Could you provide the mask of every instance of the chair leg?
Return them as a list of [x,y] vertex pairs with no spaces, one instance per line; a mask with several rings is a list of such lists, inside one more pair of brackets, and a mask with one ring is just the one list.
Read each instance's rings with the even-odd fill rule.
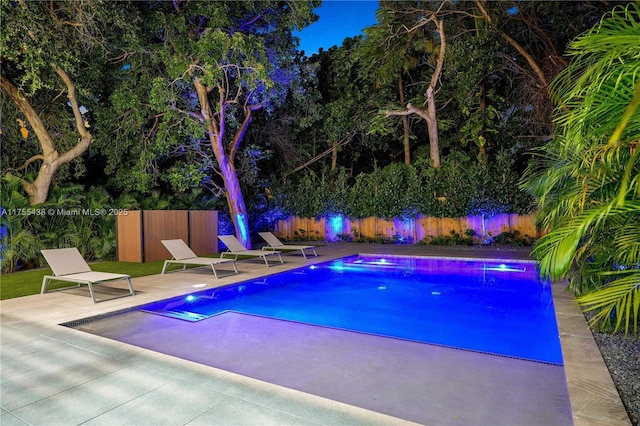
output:
[[213,263],[211,264],[210,265],[213,271],[215,278],[218,279],[218,276],[215,268]]
[[131,281],[130,277],[127,278],[128,284],[128,286],[130,291],[130,295],[135,295],[135,292],[132,285],[132,281]]
[[49,277],[47,276],[43,277],[43,278],[41,290],[41,294],[47,293],[46,292],[46,287],[49,281]]
[[92,283],[91,282],[87,282],[87,283],[90,293],[92,299],[94,304],[97,303],[94,292]]

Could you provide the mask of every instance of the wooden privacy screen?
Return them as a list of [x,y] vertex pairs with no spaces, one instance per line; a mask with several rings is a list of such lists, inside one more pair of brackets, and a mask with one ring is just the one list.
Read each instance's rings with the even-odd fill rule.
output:
[[341,217],[323,218],[318,219],[310,218],[290,217],[286,220],[279,220],[273,232],[283,239],[300,239],[329,241],[341,241],[343,236],[375,238],[381,236],[391,239],[395,236],[400,237],[408,242],[416,242],[444,236],[450,237],[453,233],[464,236],[466,230],[473,230],[476,239],[481,239],[485,236],[496,236],[503,232],[519,232],[522,237],[526,236],[536,239],[540,237],[541,233],[537,228],[535,222],[535,215],[500,214],[490,218],[484,218],[480,216],[473,216],[457,218],[439,218],[423,216],[415,219],[394,219],[388,220],[372,217],[360,219],[350,219]]
[[119,261],[140,262],[146,262],[170,259],[171,255],[161,243],[161,240],[170,239],[183,239],[198,256],[218,253],[218,211],[156,210],[146,210],[144,211],[128,211],[117,216],[117,253]]

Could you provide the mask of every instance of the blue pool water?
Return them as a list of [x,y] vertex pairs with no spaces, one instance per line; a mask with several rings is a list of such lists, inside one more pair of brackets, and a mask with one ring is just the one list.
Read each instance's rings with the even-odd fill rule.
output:
[[363,255],[344,258],[225,287],[203,291],[142,306],[140,310],[191,321],[200,321],[223,312],[231,311],[385,336],[561,365],[562,357],[550,285],[540,280],[535,264],[530,262],[497,262],[448,259],[368,256]]

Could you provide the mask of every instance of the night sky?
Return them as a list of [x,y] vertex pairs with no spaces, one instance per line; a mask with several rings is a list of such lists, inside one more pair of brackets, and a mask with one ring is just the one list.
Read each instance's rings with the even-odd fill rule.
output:
[[366,0],[323,0],[321,7],[313,11],[319,16],[319,20],[302,31],[294,34],[300,38],[300,50],[304,50],[307,56],[315,54],[321,46],[326,50],[335,45],[340,46],[345,38],[360,35],[363,29],[376,23],[375,12],[378,8],[378,1]]

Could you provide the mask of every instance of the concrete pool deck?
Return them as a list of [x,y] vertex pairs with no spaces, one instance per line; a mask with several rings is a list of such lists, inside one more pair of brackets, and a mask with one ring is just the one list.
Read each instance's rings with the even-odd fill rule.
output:
[[[76,292],[61,292],[11,299],[0,302],[1,321],[0,346],[1,369],[0,374],[0,425],[138,424],[142,425],[177,424],[239,425],[250,424],[317,424],[374,425],[407,424],[411,422],[376,412],[136,347],[64,327],[58,324],[111,312],[194,291],[194,284],[205,284],[209,287],[224,285],[356,253],[386,253],[478,258],[528,259],[527,250],[418,246],[390,246],[339,243],[326,245],[318,249],[320,257],[307,260],[298,255],[285,256],[285,263],[268,269],[258,261],[242,261],[238,263],[241,274],[216,279],[206,269],[137,278],[133,280],[137,295],[93,305],[86,289]],[[561,285],[554,285],[554,297],[565,362],[565,369],[575,425],[630,425],[629,420],[597,347],[581,313],[570,295],[564,293]],[[456,419],[452,416],[434,424],[475,424],[472,419]]]

